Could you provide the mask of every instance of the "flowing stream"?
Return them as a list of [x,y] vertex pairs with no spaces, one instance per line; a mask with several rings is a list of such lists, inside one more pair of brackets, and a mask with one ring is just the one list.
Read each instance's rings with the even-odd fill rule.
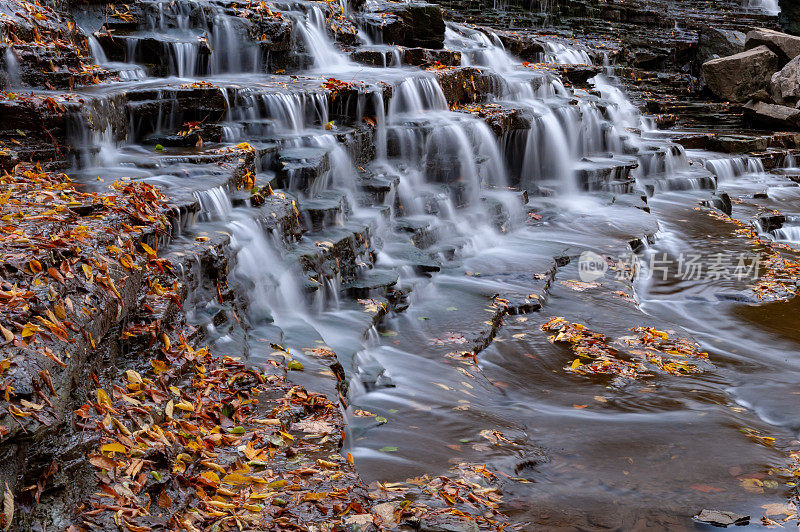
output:
[[[746,296],[748,283],[710,277],[665,279],[653,270],[657,257],[676,264],[681,256],[760,252],[759,246],[736,235],[737,226],[698,210],[718,189],[749,200],[735,207],[743,221],[768,208],[796,214],[800,190],[784,177],[766,173],[759,160],[682,149],[641,116],[608,72],[592,78],[593,91],[567,88],[554,70],[525,66],[505,50],[496,35],[449,23],[444,44],[483,77],[486,110],[512,110],[514,125],[499,135],[466,104],[453,109],[434,72],[404,65],[399,53],[362,29],[357,39],[366,50],[387,50],[383,68],[357,64],[332,41],[326,12],[304,3],[285,3],[307,68],[294,77],[262,73],[266,51],[252,43],[236,18],[214,4],[177,0],[151,3],[149,28],[125,35],[124,55],[111,62],[97,39],[89,41],[96,63],[119,68],[121,82],[82,92],[87,100],[111,104],[124,93],[128,99],[125,133],[76,121],[76,143],[85,147],[73,174],[91,186],[98,177],[144,179],[162,186],[170,196],[195,195],[202,209],[182,222],[177,243],[224,231],[236,253],[232,275],[248,314],[234,317],[228,304],[200,290],[190,297],[190,320],[218,351],[263,365],[281,345],[306,369],[291,376],[301,384],[321,387],[330,363],[319,350],[334,350],[348,381],[346,447],[366,481],[390,481],[443,472],[459,462],[483,462],[505,474],[506,510],[532,526],[589,529],[682,529],[701,508],[719,508],[761,518],[761,505],[783,501],[786,480],[773,472],[796,445],[800,423],[797,300],[760,304]],[[539,327],[556,315],[616,339],[637,326],[648,326],[699,342],[712,364],[702,372],[681,376],[666,374],[623,382],[568,372],[574,356]],[[246,141],[257,152],[257,182],[295,200],[307,232],[297,239],[271,225],[268,211],[231,190],[220,167],[195,155]],[[167,144],[188,121],[174,87],[194,83],[205,97],[224,99],[225,114],[217,119],[218,140],[174,148]],[[615,277],[611,271],[595,282],[581,282],[578,259],[585,250],[610,258],[635,257],[641,262],[640,275]],[[592,64],[587,52],[553,39],[541,59],[557,65]],[[761,234],[788,245],[800,243],[800,213]],[[343,103],[319,88],[330,78],[358,85],[357,95]],[[160,43],[163,66],[138,66],[152,42]],[[497,317],[504,300],[533,311]],[[342,105],[360,120],[358,125],[341,123]],[[383,303],[394,309],[379,321],[373,317]],[[773,446],[751,436],[755,433],[776,438]],[[146,110],[155,108],[158,119],[142,119]],[[465,349],[479,352],[474,359],[459,354]],[[510,443],[497,445],[493,430]]]

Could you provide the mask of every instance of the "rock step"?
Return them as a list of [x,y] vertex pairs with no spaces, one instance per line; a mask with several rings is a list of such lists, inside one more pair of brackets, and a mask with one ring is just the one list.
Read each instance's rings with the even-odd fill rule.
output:
[[353,279],[343,284],[342,288],[347,295],[354,298],[373,298],[380,295],[385,295],[388,289],[395,286],[398,283],[399,275],[396,270],[389,268],[376,268],[378,267],[363,271],[363,272]]
[[298,263],[302,269],[315,279],[317,284],[327,279],[336,279],[342,282],[355,278],[359,270],[370,267],[374,261],[371,240],[372,231],[370,225],[349,221],[340,226],[332,227],[316,232],[306,233],[300,241],[288,251],[287,259]]
[[414,66],[427,67],[435,65],[456,66],[461,66],[461,52],[443,49],[418,48],[410,48],[402,46],[376,45],[369,45],[360,47],[349,53],[351,59],[359,63],[371,66],[380,67]]
[[578,185],[582,189],[588,191],[611,190],[622,192],[619,187],[627,183],[632,186],[633,180],[631,172],[639,166],[638,160],[631,157],[602,157],[594,156],[585,158],[577,164],[575,169]]
[[752,135],[734,135],[724,134],[720,135],[710,134],[696,134],[685,136],[677,136],[673,141],[688,148],[701,149],[733,154],[740,153],[763,152],[770,148],[800,148],[800,133],[786,132],[777,132],[772,134],[760,135],[756,133]]
[[401,178],[397,175],[387,173],[382,169],[368,168],[359,171],[359,175],[357,185],[361,193],[360,202],[361,205],[380,205],[385,204],[388,197],[395,192]]
[[330,148],[301,147],[303,148],[287,148],[280,150],[277,154],[275,167],[277,187],[286,189],[293,192],[300,192],[307,195],[313,191],[319,192],[327,188],[327,180],[330,168]]
[[714,174],[699,165],[693,165],[688,169],[681,169],[674,171],[672,175],[656,176],[638,179],[638,185],[646,196],[651,197],[660,192],[698,190],[713,190],[716,188],[717,180]]
[[346,216],[351,211],[345,194],[334,190],[330,190],[318,194],[312,198],[300,202],[300,215],[305,231],[311,231],[318,232],[330,227],[343,225]]

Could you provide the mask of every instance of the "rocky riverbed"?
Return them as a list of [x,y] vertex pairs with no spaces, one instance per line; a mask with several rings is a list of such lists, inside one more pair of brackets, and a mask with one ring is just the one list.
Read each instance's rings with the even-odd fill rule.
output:
[[0,430],[3,525],[6,530],[383,530],[688,529],[706,522],[797,527],[797,337],[795,318],[800,236],[798,69],[800,49],[792,6],[724,1],[484,3],[317,2],[143,1],[127,4],[9,1],[0,6],[0,160],[2,391]]

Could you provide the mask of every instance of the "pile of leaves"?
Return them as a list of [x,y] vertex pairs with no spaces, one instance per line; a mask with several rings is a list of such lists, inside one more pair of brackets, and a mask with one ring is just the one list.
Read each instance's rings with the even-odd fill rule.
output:
[[327,398],[292,385],[279,375],[265,375],[230,358],[215,358],[204,348],[194,349],[181,338],[173,342],[163,336],[159,358],[151,360],[151,369],[143,374],[127,370],[125,386],[113,386],[109,392],[98,388],[96,396],[79,410],[83,428],[101,433],[101,443],[90,459],[101,487],[80,511],[80,526],[102,530],[119,526],[136,532],[165,527],[174,530],[231,530],[244,528],[266,530],[300,530],[314,523],[333,522],[364,513],[368,500],[350,462],[336,452],[343,436],[340,409]]
[[122,313],[126,288],[150,259],[151,248],[144,243],[145,236],[154,236],[166,227],[164,197],[151,185],[140,183],[118,183],[103,193],[80,191],[65,174],[43,172],[40,167],[25,165],[1,177],[0,210],[0,256],[3,262],[0,290],[0,329],[3,339],[3,358],[0,364],[0,386],[5,404],[0,419],[0,437],[18,429],[30,430],[41,424],[49,425],[58,420],[59,375],[73,360],[95,346],[96,320]]
[[667,332],[648,327],[635,327],[630,329],[634,334],[614,341],[602,334],[589,329],[582,324],[570,322],[560,317],[553,317],[541,326],[543,331],[557,333],[549,336],[550,343],[566,343],[577,357],[565,370],[582,375],[611,375],[624,381],[653,376],[659,372],[678,376],[702,372],[704,366],[708,366],[708,354],[699,350],[698,345],[683,338],[671,338]]

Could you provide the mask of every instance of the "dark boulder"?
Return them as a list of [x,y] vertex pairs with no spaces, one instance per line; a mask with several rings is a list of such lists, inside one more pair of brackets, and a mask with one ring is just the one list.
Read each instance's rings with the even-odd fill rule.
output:
[[440,6],[423,2],[405,3],[394,3],[386,2],[377,5],[372,11],[360,15],[359,19],[369,34],[387,44],[393,44],[406,46],[439,49],[443,48],[445,27]]
[[441,65],[452,66],[457,66],[461,65],[461,53],[457,51],[445,50],[434,50],[422,48],[408,48],[403,51],[402,58],[404,64],[415,66],[429,66],[437,63]]
[[765,46],[761,46],[732,56],[710,60],[701,66],[706,83],[712,92],[723,100],[735,102],[746,102],[755,93],[768,90],[772,75],[778,68],[778,56]]
[[711,27],[705,27],[700,30],[698,38],[697,57],[697,64],[702,64],[710,60],[720,57],[724,57],[736,54],[745,50],[745,45],[746,35],[742,32]]

